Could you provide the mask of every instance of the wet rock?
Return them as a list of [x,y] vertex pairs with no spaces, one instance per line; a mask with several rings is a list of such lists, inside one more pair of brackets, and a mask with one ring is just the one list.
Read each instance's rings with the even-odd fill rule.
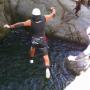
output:
[[[68,85],[64,90],[90,90],[90,83],[89,85],[90,79],[90,68],[89,68],[85,71],[87,72],[84,72],[75,78],[75,80]],[[88,82],[88,83],[87,84],[87,82]]]
[[75,60],[76,61],[66,59],[65,64],[68,70],[69,70],[73,73],[77,75],[79,75],[82,71],[86,71],[90,65],[90,59],[89,59],[85,57],[83,59]]
[[[81,10],[79,14],[79,17],[76,17],[74,13],[73,8],[75,8],[75,2],[70,0],[54,0],[53,2],[50,0],[37,0],[39,1],[35,0],[25,0],[27,1],[23,0],[22,1],[18,0],[2,0],[3,2],[1,8],[0,6],[1,11],[0,15],[1,15],[0,21],[1,23],[0,25],[2,25],[7,23],[11,24],[15,23],[19,21],[23,21],[27,19],[30,19],[31,15],[32,9],[36,7],[40,8],[40,9],[42,13],[43,14],[41,15],[46,14],[50,12],[49,9],[51,6],[55,6],[57,12],[56,17],[49,22],[48,21],[47,29],[50,30],[51,30],[51,35],[53,35],[57,37],[66,39],[79,42],[82,43],[88,43],[88,39],[86,35],[86,30],[85,32],[86,28],[90,25],[90,17],[89,19],[90,14],[90,10],[86,7],[83,5],[82,4]],[[61,19],[63,11],[62,9],[64,8],[65,13],[63,17],[65,18]]]

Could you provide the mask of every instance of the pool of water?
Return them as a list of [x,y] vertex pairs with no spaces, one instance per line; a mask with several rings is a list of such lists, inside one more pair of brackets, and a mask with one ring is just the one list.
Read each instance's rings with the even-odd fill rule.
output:
[[[75,76],[69,71],[65,68],[64,64],[64,60],[68,55],[73,54],[71,55],[76,55],[80,52],[83,51],[86,46],[74,43],[73,43],[66,41],[58,39],[52,39],[50,38],[48,42],[49,44],[49,54],[51,62],[51,77],[48,81],[45,77],[45,69],[42,57],[42,55],[39,55],[39,52],[35,58],[34,64],[30,64],[29,62],[29,58],[28,54],[30,46],[30,38],[24,36],[20,34],[19,35],[14,33],[14,34],[8,37],[8,38],[1,42],[0,47],[0,89],[3,90],[63,90],[68,84],[74,80]],[[14,36],[13,37],[13,38],[10,37]],[[21,35],[21,37],[19,36]]]

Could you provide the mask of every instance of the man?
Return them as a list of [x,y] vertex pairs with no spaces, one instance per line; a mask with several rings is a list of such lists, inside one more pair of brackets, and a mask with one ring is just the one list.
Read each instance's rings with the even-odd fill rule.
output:
[[30,51],[30,60],[31,58],[30,62],[33,63],[33,56],[34,58],[36,48],[38,47],[42,48],[44,63],[45,61],[46,73],[46,78],[48,78],[49,80],[50,76],[50,63],[48,53],[47,42],[45,36],[45,29],[44,31],[45,23],[46,23],[53,18],[54,18],[55,14],[56,16],[56,11],[54,7],[51,7],[51,13],[49,15],[45,15],[43,16],[42,17],[41,12],[39,8],[34,8],[32,11],[32,18],[24,22],[20,22],[12,25],[7,25],[9,24],[4,25],[5,28],[13,28],[11,29],[16,28],[23,26],[30,26],[32,29],[33,34],[32,39],[32,45]]
[[[90,42],[89,43],[89,44],[85,50],[77,56],[72,56],[71,54],[68,58],[69,60],[73,60],[73,61],[84,58],[84,57],[88,56],[88,59],[90,59]],[[90,26],[89,26],[86,31],[87,35],[90,41],[90,39]]]

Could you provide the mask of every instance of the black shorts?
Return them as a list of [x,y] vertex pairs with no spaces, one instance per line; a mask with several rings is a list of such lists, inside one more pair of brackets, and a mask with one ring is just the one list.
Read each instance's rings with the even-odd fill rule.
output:
[[35,37],[32,37],[32,47],[37,48],[41,48],[39,49],[43,52],[44,56],[46,54],[48,54],[48,45],[46,40],[45,37],[37,37],[39,38]]

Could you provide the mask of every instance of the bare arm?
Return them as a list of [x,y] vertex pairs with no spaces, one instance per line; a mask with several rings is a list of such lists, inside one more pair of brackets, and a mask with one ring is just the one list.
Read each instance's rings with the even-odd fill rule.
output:
[[23,26],[31,26],[31,20],[28,20],[24,22],[15,23],[17,24],[10,25],[10,28],[15,28]]
[[51,7],[51,13],[49,15],[45,15],[46,21],[47,23],[50,19],[54,18],[55,14],[56,16],[56,11],[54,7]]
[[28,20],[24,22],[20,22],[10,25],[7,24],[3,26],[6,28],[16,28],[24,26],[31,26],[31,20]]

